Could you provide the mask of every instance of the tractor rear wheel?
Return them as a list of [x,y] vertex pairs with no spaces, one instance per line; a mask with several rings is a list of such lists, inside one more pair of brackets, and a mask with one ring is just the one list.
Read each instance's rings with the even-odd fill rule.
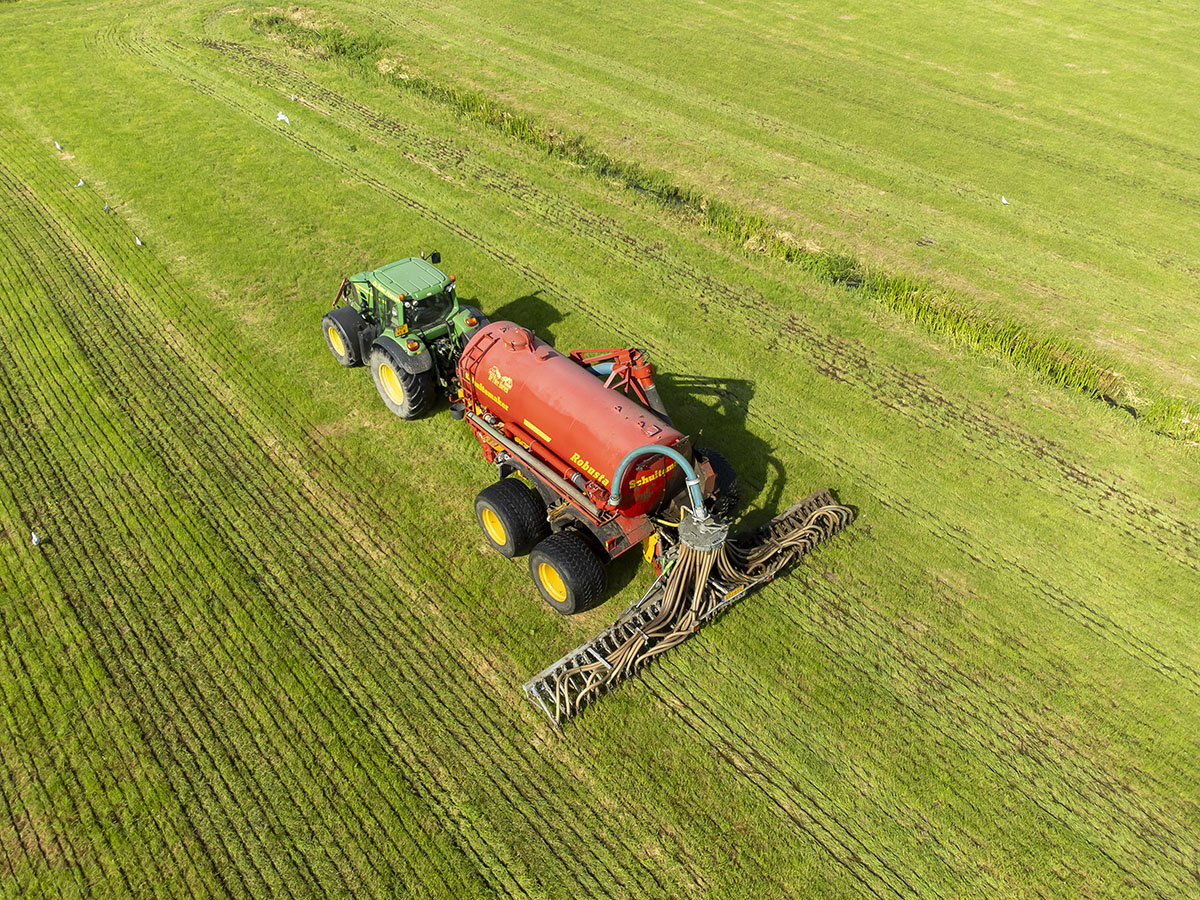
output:
[[540,498],[531,488],[516,478],[505,478],[480,491],[474,504],[477,521],[487,541],[503,556],[511,558],[528,553],[548,532],[545,507]]
[[714,492],[706,502],[710,513],[728,522],[735,516],[739,508],[740,496],[736,472],[731,464],[723,455],[715,450],[706,448],[697,450],[697,455],[710,464],[714,471],[715,477]]
[[342,306],[326,314],[322,320],[322,327],[328,348],[337,361],[344,367],[357,367],[363,363],[358,343],[358,331],[362,324],[361,315],[352,306]]
[[604,565],[586,538],[577,532],[568,530],[551,535],[534,547],[529,557],[529,569],[534,582],[548,604],[564,616],[583,612],[596,606],[603,598],[605,583]]
[[378,391],[386,406],[394,413],[404,419],[417,419],[431,407],[434,397],[434,384],[431,372],[411,373],[393,358],[393,354],[377,345],[371,352],[370,363],[373,379]]

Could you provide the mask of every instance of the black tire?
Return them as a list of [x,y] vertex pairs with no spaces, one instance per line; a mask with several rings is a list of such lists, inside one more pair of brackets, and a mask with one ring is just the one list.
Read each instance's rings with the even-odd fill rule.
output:
[[728,522],[737,514],[740,503],[740,494],[738,486],[736,471],[726,458],[716,450],[705,448],[697,451],[697,455],[710,464],[716,476],[713,493],[705,502],[710,513]]
[[411,373],[404,369],[389,350],[377,345],[370,353],[370,365],[374,382],[379,393],[386,406],[399,417],[410,420],[418,418],[429,410],[434,401],[434,384],[431,372]]
[[529,568],[531,576],[543,598],[550,606],[563,615],[572,615],[586,611],[599,604],[603,598],[605,586],[605,566],[586,538],[575,531],[563,531],[548,537],[535,546],[529,556]]
[[488,543],[505,557],[511,558],[528,553],[549,531],[545,507],[540,498],[531,488],[516,478],[505,478],[478,493],[475,503],[476,519]]
[[358,341],[358,333],[363,324],[361,316],[352,306],[342,306],[326,314],[322,320],[322,328],[327,346],[334,357],[343,367],[356,367],[362,365],[361,353]]

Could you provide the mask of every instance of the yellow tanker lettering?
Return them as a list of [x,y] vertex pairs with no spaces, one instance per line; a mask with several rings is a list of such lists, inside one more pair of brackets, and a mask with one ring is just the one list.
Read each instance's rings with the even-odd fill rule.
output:
[[633,487],[640,487],[653,482],[669,474],[675,467],[675,463],[672,462],[663,468],[640,477],[632,482]]
[[588,462],[580,457],[578,453],[573,453],[571,457],[570,462],[593,479],[605,487],[609,486],[609,479],[597,470]]
[[507,411],[509,408],[508,404],[490,391],[472,374],[471,379],[472,384],[482,393],[504,410]]

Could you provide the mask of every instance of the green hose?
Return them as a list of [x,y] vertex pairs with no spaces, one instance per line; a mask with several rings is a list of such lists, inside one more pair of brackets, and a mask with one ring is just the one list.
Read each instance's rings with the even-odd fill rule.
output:
[[647,444],[629,451],[620,462],[614,475],[613,486],[609,500],[609,505],[615,507],[619,504],[622,480],[626,470],[633,461],[642,456],[655,454],[669,457],[681,466],[686,476],[686,484],[692,503],[692,513],[695,521],[705,521],[709,515],[704,503],[699,477],[690,462],[680,453],[671,447],[655,444]]

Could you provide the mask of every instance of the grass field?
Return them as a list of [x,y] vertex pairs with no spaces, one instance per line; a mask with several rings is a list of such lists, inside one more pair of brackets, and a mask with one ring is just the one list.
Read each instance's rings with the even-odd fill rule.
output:
[[[1111,371],[1185,423],[1197,398],[1200,169],[1194,143],[1195,23],[1188,5],[893,4],[869,9],[728,1],[647,4],[331,3],[291,11],[255,5],[25,0],[0,4],[0,706],[0,895],[12,897],[565,897],[1190,898],[1200,893],[1200,478],[1194,442],[1005,354],[942,332],[807,264],[840,254],[865,270],[921,279],[980,321],[1002,320]],[[676,423],[735,461],[754,524],[821,486],[858,511],[852,528],[558,734],[519,694],[523,680],[608,622],[652,577],[640,562],[615,567],[608,604],[569,621],[542,605],[523,568],[489,551],[471,518],[471,501],[493,474],[468,431],[443,411],[413,424],[388,415],[364,372],[340,370],[323,345],[317,323],[343,275],[436,246],[467,297],[493,318],[513,317],[564,349],[627,343],[648,348]],[[797,261],[715,227],[712,208],[758,217],[810,255]],[[669,202],[644,184],[676,186],[698,205]]]

